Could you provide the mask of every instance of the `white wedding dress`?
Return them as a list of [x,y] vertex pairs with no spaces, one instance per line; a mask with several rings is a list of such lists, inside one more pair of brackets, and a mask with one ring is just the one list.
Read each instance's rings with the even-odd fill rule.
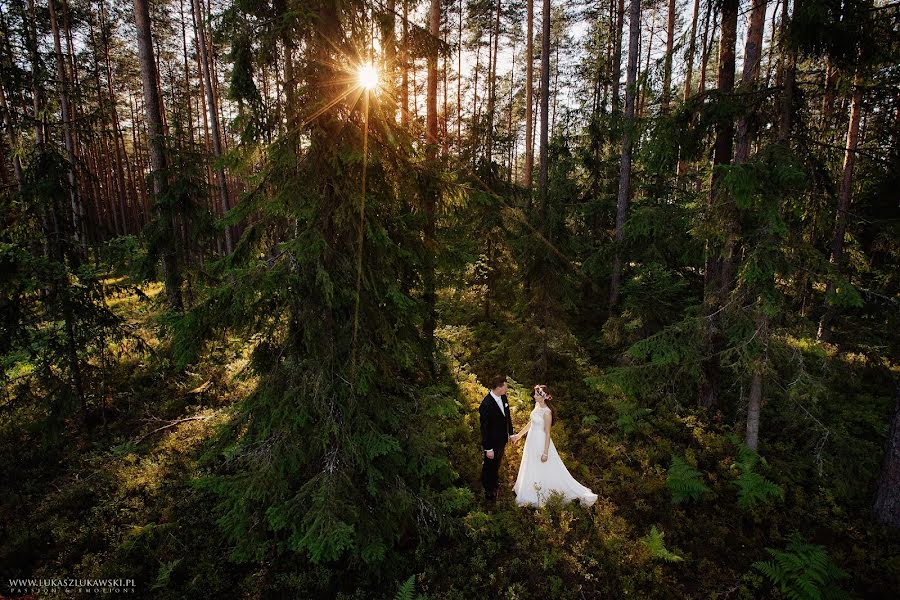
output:
[[589,508],[599,497],[573,478],[562,461],[551,439],[549,446],[547,462],[541,462],[541,456],[544,450],[545,440],[544,419],[549,417],[550,409],[536,406],[530,415],[531,425],[526,438],[517,478],[513,489],[516,494],[516,503],[520,506],[542,506],[547,500],[552,492],[561,492],[567,500],[577,500]]

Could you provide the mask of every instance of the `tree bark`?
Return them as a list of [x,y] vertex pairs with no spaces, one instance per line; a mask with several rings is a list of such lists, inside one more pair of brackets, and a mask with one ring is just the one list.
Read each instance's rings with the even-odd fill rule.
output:
[[[23,112],[27,111],[26,105],[21,89],[5,89],[1,80],[0,83],[0,101],[2,101],[3,119],[10,136],[11,149],[16,148],[20,133],[16,128],[20,123],[14,123],[10,105],[16,104],[15,100],[18,100],[17,104],[22,108]],[[10,46],[10,30],[2,10],[0,10],[0,41],[2,39],[3,65],[14,65],[16,61]],[[13,152],[12,159],[17,181],[20,190],[23,183],[22,177],[23,173],[20,158]]]
[[754,366],[749,393],[747,418],[746,422],[745,443],[750,449],[757,450],[758,444],[760,417],[765,366],[767,362],[768,330],[768,316],[760,306],[756,316],[756,333],[764,350],[762,356],[758,358],[758,364]]
[[[718,27],[714,15],[718,12],[713,4],[710,3],[705,14],[704,21],[703,39],[700,75],[697,91],[698,95],[703,94],[706,90],[707,69],[710,55]],[[713,22],[712,32],[708,31],[711,19]]]
[[826,67],[825,82],[825,90],[822,103],[822,131],[826,136],[830,136],[830,126],[831,115],[833,111],[834,104],[837,70],[830,59]]
[[[115,204],[121,217],[121,233],[126,234],[130,232],[128,212],[126,205],[127,193],[123,164],[127,157],[124,156],[124,148],[120,149],[118,132],[120,128],[117,107],[117,100],[113,87],[113,72],[110,57],[110,45],[109,30],[107,26],[105,5],[101,3],[99,12],[100,22],[100,31],[103,41],[104,63],[106,74],[106,89],[110,104],[110,113],[109,134],[112,139],[111,159],[114,166],[114,181],[116,188]],[[99,73],[98,75],[97,83],[99,87]]]
[[[449,139],[448,94],[448,68],[449,52],[444,50],[442,58],[442,75],[441,73],[443,96],[443,101],[441,111],[441,125],[440,129],[441,143],[441,156],[447,156],[449,152]],[[449,8],[447,14],[447,27],[441,30],[441,37],[444,48],[448,46],[450,32],[449,19]]]
[[[759,76],[761,55],[767,4],[767,0],[753,0],[746,39],[744,57],[742,77],[740,87],[744,99],[752,93]],[[747,110],[745,110],[738,119],[734,157],[734,163],[740,164],[746,161],[749,157],[751,141],[748,130]]]
[[157,86],[156,70],[149,12],[148,0],[133,0],[138,47],[138,51],[144,95],[154,193],[156,200],[157,215],[160,221],[163,274],[168,302],[172,309],[181,312],[182,302],[177,256],[172,241],[172,220],[161,207],[160,200],[167,192],[168,185],[165,173],[167,168],[162,131],[162,117],[160,111],[159,90]]
[[[730,286],[730,276],[725,271],[725,265],[729,250],[728,245],[733,236],[732,218],[722,206],[728,200],[721,185],[721,174],[717,166],[730,164],[732,159],[734,124],[730,116],[719,117],[715,127],[716,133],[713,162],[713,170],[707,204],[709,215],[715,225],[721,228],[726,241],[724,247],[713,239],[707,239],[705,252],[704,289],[701,331],[705,358],[701,361],[700,406],[711,407],[717,404],[720,369],[718,354],[722,345],[722,317],[719,310],[724,302],[723,295]],[[738,5],[738,0],[724,0],[721,9],[721,25],[717,85],[720,102],[731,98],[734,89],[735,69],[735,51]]]
[[[793,114],[794,92],[796,85],[796,70],[798,54],[796,47],[791,47],[786,56],[782,57],[780,72],[784,92],[782,96],[779,127],[779,141],[786,144],[791,134],[793,122]],[[785,39],[789,25],[788,12],[788,0],[784,0],[781,24],[781,38]],[[802,0],[794,0],[792,12],[796,15],[797,7]]]
[[62,53],[61,38],[56,9],[56,0],[49,0],[48,5],[51,27],[53,35],[59,89],[60,107],[67,158],[69,163],[67,175],[70,187],[71,214],[69,219],[72,225],[73,240],[79,251],[72,254],[76,261],[75,269],[81,260],[81,253],[86,257],[87,249],[85,230],[85,217],[77,174],[77,161],[74,128],[72,121],[73,112],[69,98],[69,88],[70,78],[68,73],[67,62]]
[[144,158],[142,150],[143,146],[141,138],[141,130],[137,116],[139,112],[136,106],[137,101],[133,96],[129,95],[129,108],[133,124],[132,129],[132,142],[135,153],[136,163],[136,169],[139,173],[142,184],[138,187],[143,214],[149,219],[151,211],[147,190],[147,186],[142,183],[145,181],[145,168],[146,162]]
[[612,100],[611,113],[617,113],[619,109],[620,93],[621,67],[621,48],[623,36],[624,19],[625,7],[624,0],[618,0],[617,22],[615,36],[614,52],[612,64],[613,69]]
[[[862,99],[862,84],[860,74],[858,70],[853,77],[853,93],[850,110],[850,116],[839,197],[839,202],[836,215],[830,262],[836,272],[841,273],[843,257],[844,238],[847,226],[848,214],[851,198],[852,180],[859,135]],[[820,321],[817,336],[820,341],[827,342],[831,340],[831,323],[835,315],[835,307],[826,301],[826,307]],[[834,293],[834,281],[832,278],[827,285],[826,298]]]
[[[19,133],[12,119],[12,114],[9,104],[12,100],[7,101],[7,91],[0,80],[0,109],[3,113],[3,121],[10,138],[9,141],[11,149],[15,149],[19,138]],[[9,59],[8,63],[4,60],[5,64],[14,64],[14,59],[9,48],[9,30],[6,21],[0,11],[0,33],[4,41],[5,58]],[[17,153],[12,152],[12,162],[18,190],[21,192],[24,184],[24,174],[20,158]]]
[[[43,116],[44,98],[43,89],[40,83],[40,59],[38,47],[36,18],[33,0],[29,0],[28,5],[29,13],[26,17],[24,7],[19,6],[22,13],[22,20],[26,23],[24,27],[24,35],[28,48],[32,71],[31,84],[35,144],[38,150],[42,151],[47,135],[47,125]],[[40,214],[41,226],[43,234],[43,253],[46,258],[51,258],[54,250],[51,240],[54,236],[53,216],[50,211],[41,209]],[[27,26],[30,21],[31,27]]]
[[625,110],[619,176],[619,186],[617,203],[615,241],[616,249],[613,262],[609,301],[609,311],[612,315],[619,301],[622,272],[622,256],[621,245],[624,238],[624,226],[631,188],[631,168],[633,140],[635,125],[635,106],[638,54],[640,35],[640,0],[631,0],[629,15],[629,49],[626,79]]
[[[211,130],[211,138],[214,154],[217,161],[221,162],[223,155],[219,116],[211,72],[211,64],[206,42],[204,13],[201,8],[199,0],[192,0],[192,5],[196,26],[196,32],[200,54],[205,92],[209,114],[209,119]],[[220,199],[222,214],[227,213],[230,209],[230,200],[228,192],[228,186],[223,166],[219,164],[216,168],[216,176]],[[234,246],[231,225],[225,225],[225,250],[228,255],[233,252]]]
[[488,119],[486,153],[486,157],[489,173],[493,173],[491,166],[493,158],[493,133],[495,116],[496,96],[497,62],[497,57],[499,50],[500,24],[501,8],[500,0],[496,4],[495,21],[492,29],[493,45],[491,60],[489,67],[490,76],[488,80]]
[[195,143],[194,134],[193,104],[191,101],[191,96],[192,92],[190,82],[190,65],[187,48],[187,28],[183,0],[179,0],[179,11],[182,39],[182,52],[184,71],[184,81],[185,97],[187,108],[187,124],[189,136],[189,140],[192,145]]
[[518,143],[518,128],[513,129],[514,98],[515,82],[516,51],[517,40],[513,36],[512,45],[512,51],[510,75],[510,87],[507,120],[507,130],[511,140],[507,150],[507,173],[508,177],[507,182],[511,184],[516,181],[515,164],[515,149]]
[[[767,351],[769,338],[769,317],[764,311],[762,294],[758,298],[756,322],[757,322],[757,336],[763,349],[763,355],[754,367],[749,394],[747,424],[745,444],[756,451],[758,443],[762,396],[766,366],[768,361]],[[742,84],[745,91],[759,87],[755,85],[759,78],[759,66],[765,14],[765,0],[757,0],[753,7],[750,26],[747,36]],[[789,61],[790,76],[786,78],[781,102],[787,115],[781,114],[778,141],[787,144],[790,132],[791,107],[793,91],[793,72],[795,61]],[[735,157],[736,162],[742,162],[747,159],[750,141],[746,126],[746,122],[743,117],[739,122],[738,141]],[[767,230],[765,235],[772,235]]]
[[559,61],[559,50],[562,43],[556,43],[554,49],[554,72],[553,95],[553,106],[551,114],[551,121],[550,128],[555,129],[556,120],[555,122],[557,104],[559,95],[558,94]]
[[473,86],[473,97],[472,120],[470,131],[472,168],[474,172],[477,167],[477,158],[479,142],[479,124],[480,114],[478,100],[478,78],[480,71],[481,45],[478,40],[476,50],[476,55]]
[[[686,72],[683,93],[683,97],[684,103],[688,101],[692,92],[692,86],[694,57],[696,49],[696,36],[700,5],[698,0],[694,0],[694,9],[691,27],[691,31],[688,50],[686,56]],[[676,179],[680,181],[687,170],[687,165],[680,153],[676,168]]]
[[[423,264],[423,282],[426,311],[423,325],[429,369],[435,375],[434,346],[434,333],[436,320],[435,305],[435,209],[439,192],[436,179],[438,138],[437,115],[437,88],[438,78],[437,69],[438,47],[435,42],[427,60],[426,125],[427,132],[426,151],[429,172],[424,176],[425,186],[423,193],[423,210],[425,221],[423,230],[425,250]],[[440,0],[431,0],[429,25],[429,29],[433,42],[440,37]]]
[[463,0],[459,0],[459,29],[458,33],[457,72],[457,126],[456,149],[458,153],[462,151],[462,138],[461,134],[462,116],[461,86],[462,78],[462,59],[463,37]]
[[888,433],[874,505],[874,514],[877,521],[885,525],[895,528],[900,528],[900,386],[898,386],[895,393],[895,406]]
[[684,101],[689,100],[692,90],[692,85],[694,58],[696,47],[696,33],[699,14],[700,0],[694,0],[694,9],[691,28],[691,33],[689,42],[689,46],[686,58],[686,72],[683,96]]
[[[286,27],[281,33],[284,65],[284,80],[283,85],[285,100],[285,110],[287,125],[289,131],[294,131],[299,125],[297,118],[296,85],[293,56],[294,48],[293,38]],[[393,59],[390,64],[393,65]]]
[[523,177],[523,183],[529,194],[532,186],[533,172],[533,134],[532,130],[533,118],[533,62],[534,58],[533,41],[534,36],[533,23],[534,0],[527,0],[527,36],[526,41],[525,110],[525,159]]
[[667,113],[669,109],[671,90],[671,80],[673,56],[675,15],[675,0],[669,0],[667,16],[667,27],[666,50],[664,66],[664,77],[661,104],[663,113]]
[[409,123],[409,77],[408,73],[409,67],[409,36],[408,13],[408,0],[403,0],[403,42],[400,55],[401,71],[401,124],[405,129]]
[[539,182],[540,204],[540,226],[543,230],[546,223],[548,208],[548,192],[547,187],[548,165],[548,128],[549,124],[548,117],[549,100],[550,48],[550,27],[551,21],[550,0],[543,0],[543,26],[542,33],[540,101],[541,105],[540,114],[540,132],[539,153],[540,165]]
[[[10,146],[13,150],[16,146],[18,135],[11,120],[10,111],[6,98],[6,93],[1,81],[0,84],[0,109],[3,113],[4,126],[9,134],[10,142]],[[21,192],[23,188],[23,172],[21,162],[18,154],[12,152],[12,162],[18,190]]]
[[[212,151],[211,137],[209,123],[209,113],[205,93],[199,93],[200,111],[203,118],[203,146],[208,154]],[[201,62],[201,58],[200,45],[196,35],[194,37],[195,55],[198,77],[200,80],[200,88],[204,87],[202,80],[203,68]],[[212,214],[217,214],[217,203],[211,195],[207,197],[208,209]],[[220,255],[224,253],[223,240],[221,236],[216,236],[215,240],[217,253]],[[207,182],[213,182],[213,172],[212,165],[206,160]],[[197,15],[192,4],[191,8],[192,22],[195,32],[198,28]]]
[[383,85],[387,91],[385,101],[390,108],[389,113],[396,123],[396,114],[397,108],[394,99],[396,81],[395,79],[397,50],[396,35],[396,20],[395,16],[396,0],[388,0],[384,16],[382,33],[383,63],[383,77],[385,81]]

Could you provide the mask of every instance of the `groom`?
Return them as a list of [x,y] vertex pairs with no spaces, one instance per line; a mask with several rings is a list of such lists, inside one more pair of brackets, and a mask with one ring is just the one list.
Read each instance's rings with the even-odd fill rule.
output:
[[495,502],[499,480],[499,469],[506,444],[513,434],[513,429],[508,400],[506,395],[508,387],[505,376],[496,375],[489,381],[490,391],[483,400],[479,409],[481,434],[484,459],[481,478],[486,498],[489,502]]

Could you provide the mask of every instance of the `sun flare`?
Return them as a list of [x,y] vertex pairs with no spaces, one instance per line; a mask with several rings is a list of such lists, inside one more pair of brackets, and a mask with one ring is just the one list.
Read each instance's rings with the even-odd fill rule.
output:
[[378,86],[379,81],[378,72],[372,64],[362,64],[357,71],[357,78],[359,86],[369,91],[375,90]]

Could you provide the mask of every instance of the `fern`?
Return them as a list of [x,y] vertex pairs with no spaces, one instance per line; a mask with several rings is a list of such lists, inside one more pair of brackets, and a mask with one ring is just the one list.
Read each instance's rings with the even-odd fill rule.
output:
[[164,588],[168,586],[172,572],[180,563],[182,559],[176,559],[171,561],[161,561],[160,566],[156,580],[151,588],[153,590]]
[[655,524],[651,529],[650,533],[641,540],[649,550],[651,555],[656,558],[660,558],[668,562],[674,562],[683,561],[682,557],[666,549],[663,541],[664,533],[657,530]]
[[425,600],[423,595],[414,596],[415,588],[415,575],[412,575],[400,585],[397,593],[394,598],[394,600]]
[[678,504],[688,499],[697,500],[709,489],[703,482],[701,473],[678,456],[673,455],[671,464],[668,471],[666,484],[672,495],[672,499],[673,503]]
[[612,402],[617,412],[616,424],[624,433],[629,434],[634,433],[642,429],[647,425],[643,418],[652,412],[652,410],[638,405],[630,399],[623,399]]
[[744,509],[748,509],[770,498],[783,498],[783,489],[778,485],[752,470],[758,461],[766,465],[765,459],[759,456],[756,452],[745,445],[741,445],[736,461],[732,466],[738,468],[741,472],[740,476],[734,483],[738,488],[738,505]]
[[766,549],[774,560],[754,562],[753,566],[767,577],[790,600],[836,600],[850,597],[837,584],[849,575],[832,562],[823,546],[805,542],[798,533],[790,535],[786,550]]

